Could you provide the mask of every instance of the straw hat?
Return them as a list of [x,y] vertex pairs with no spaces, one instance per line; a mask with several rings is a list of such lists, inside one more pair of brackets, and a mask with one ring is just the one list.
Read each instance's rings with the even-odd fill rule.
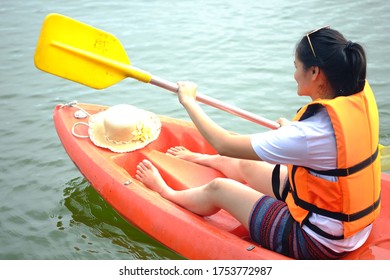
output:
[[153,113],[125,104],[121,104],[110,107],[106,110],[91,116],[89,120],[89,128],[88,132],[91,140],[97,146],[110,149],[112,151],[120,153],[133,151],[144,147],[158,138],[161,128],[161,123],[158,117]]

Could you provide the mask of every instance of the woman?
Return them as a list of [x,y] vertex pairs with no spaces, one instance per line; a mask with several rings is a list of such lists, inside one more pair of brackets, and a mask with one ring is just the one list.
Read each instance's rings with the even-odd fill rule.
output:
[[378,112],[373,94],[366,80],[366,58],[362,46],[347,40],[339,32],[324,26],[307,34],[297,43],[294,63],[296,68],[294,76],[298,86],[297,92],[299,96],[309,96],[313,101],[301,108],[292,123],[284,119],[279,119],[280,129],[252,135],[233,135],[216,124],[204,113],[196,101],[196,85],[190,82],[179,82],[179,100],[201,133],[216,150],[219,155],[207,155],[194,153],[182,147],[174,147],[168,150],[170,155],[218,169],[228,177],[216,179],[203,186],[182,191],[175,191],[167,185],[151,162],[145,160],[138,165],[136,178],[166,198],[200,215],[210,215],[222,209],[228,211],[248,229],[252,239],[264,247],[296,259],[336,259],[360,247],[368,239],[372,223],[379,214],[380,205],[380,165],[377,150],[379,133]]

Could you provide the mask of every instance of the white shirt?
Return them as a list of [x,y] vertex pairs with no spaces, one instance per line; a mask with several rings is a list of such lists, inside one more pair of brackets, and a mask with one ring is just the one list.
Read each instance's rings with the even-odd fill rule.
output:
[[[274,164],[290,164],[307,167],[318,170],[327,170],[337,168],[337,155],[335,135],[329,116],[325,108],[321,108],[316,114],[302,121],[296,121],[288,125],[275,130],[268,131],[264,133],[255,134],[251,136],[251,142],[255,151],[260,158],[265,161]],[[353,251],[362,245],[368,237],[371,231],[371,225],[352,236],[348,238],[340,240],[332,240],[325,238],[311,230],[307,226],[303,226],[305,232],[322,244],[336,252]],[[309,219],[310,222],[326,232],[336,235],[343,235],[343,222],[313,213]],[[319,175],[315,175],[331,181],[337,181],[337,177]]]

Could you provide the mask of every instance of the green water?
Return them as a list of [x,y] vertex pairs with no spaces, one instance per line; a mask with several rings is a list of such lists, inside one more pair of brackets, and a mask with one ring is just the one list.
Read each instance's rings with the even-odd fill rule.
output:
[[[52,122],[52,112],[56,104],[76,100],[83,102],[109,105],[128,103],[161,115],[187,119],[185,112],[171,93],[129,79],[100,92],[44,73],[34,68],[33,57],[43,19],[48,13],[55,12],[64,14],[115,34],[123,44],[133,65],[174,82],[178,80],[192,80],[198,83],[203,93],[271,119],[282,117],[292,118],[296,109],[309,100],[296,97],[296,84],[293,78],[293,53],[295,44],[307,31],[329,23],[352,40],[362,42],[368,51],[368,78],[377,98],[380,114],[380,142],[385,145],[390,145],[390,78],[390,40],[387,32],[390,26],[390,1],[293,1],[285,0],[263,1],[254,0],[246,1],[221,0],[217,1],[143,1],[139,0],[127,1],[18,1],[2,0],[0,7],[0,134],[0,259],[176,259],[180,257],[131,226],[113,211],[84,180],[61,146]],[[225,128],[242,133],[267,130],[216,109],[205,107],[210,116]]]

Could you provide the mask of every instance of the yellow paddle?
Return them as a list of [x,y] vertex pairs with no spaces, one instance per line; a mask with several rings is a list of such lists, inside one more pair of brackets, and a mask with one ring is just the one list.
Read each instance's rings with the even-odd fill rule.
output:
[[[177,94],[178,88],[177,84],[152,75],[148,72],[132,66],[126,52],[121,43],[114,35],[68,17],[58,14],[49,14],[44,20],[34,59],[36,67],[44,71],[85,85],[97,89],[102,89],[111,86],[128,77],[163,88]],[[197,100],[206,104],[225,111],[266,127],[273,129],[278,128],[280,124],[234,106],[227,104],[215,99],[198,93]],[[380,145],[380,149],[382,158],[382,169],[390,170],[390,147],[386,146]]]
[[[130,77],[146,83],[152,84],[168,90],[177,93],[178,89],[178,85],[153,75],[145,71],[130,65],[130,61],[125,50],[119,40],[113,35],[104,31],[62,15],[58,14],[49,14],[45,19],[43,24],[34,59],[36,67],[44,71],[85,85],[97,89],[102,89],[115,84],[125,78]],[[258,124],[274,129],[279,127],[278,123],[264,118],[252,113],[204,95],[198,92],[197,100],[208,105],[212,106],[238,116]]]

